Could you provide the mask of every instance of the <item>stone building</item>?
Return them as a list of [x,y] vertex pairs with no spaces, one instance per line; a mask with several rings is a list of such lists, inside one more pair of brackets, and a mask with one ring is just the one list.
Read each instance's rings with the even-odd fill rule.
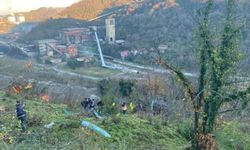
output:
[[38,45],[40,56],[49,55],[53,55],[53,50],[50,48],[56,45],[57,43],[57,41],[53,39],[43,39],[45,40],[40,40],[38,41]]
[[61,43],[66,45],[77,44],[82,44],[87,41],[91,41],[92,40],[91,33],[92,33],[90,29],[88,28],[68,28],[61,30],[59,33],[59,37],[61,41]]
[[113,44],[114,43],[116,39],[115,28],[115,19],[113,18],[109,18],[111,19],[107,19],[105,20],[106,24],[106,40],[107,40],[109,44]]

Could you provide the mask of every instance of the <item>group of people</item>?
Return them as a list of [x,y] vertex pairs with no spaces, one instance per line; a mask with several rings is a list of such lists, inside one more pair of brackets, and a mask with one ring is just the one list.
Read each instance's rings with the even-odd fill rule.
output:
[[95,105],[94,99],[89,98],[85,98],[84,101],[81,102],[81,106],[85,109],[94,109]]
[[[23,102],[19,101],[17,101],[16,106],[16,115],[18,119],[19,121],[20,119],[22,131],[25,132],[27,129],[27,115],[25,110],[24,109],[25,106]],[[96,111],[100,110],[100,106],[101,108],[104,104],[101,100],[98,101],[94,99],[89,98],[85,98],[81,103],[82,108],[89,111]],[[131,112],[134,112],[143,111],[143,106],[141,102],[137,104],[139,105],[135,107],[134,108],[134,104],[132,102],[128,103],[124,102],[121,105],[121,112],[124,114],[126,114],[128,110],[128,106],[129,107]]]
[[144,110],[143,107],[142,101],[141,103],[140,101],[136,107],[135,107],[133,102],[132,101],[128,104],[125,102],[124,101],[121,105],[121,110],[123,114],[127,114],[126,113],[128,109],[128,105],[129,107],[131,112],[140,112]]
[[[27,129],[27,114],[25,110],[24,111],[25,106],[24,103],[18,100],[16,103],[16,115],[21,124],[22,132],[25,132]],[[87,109],[91,111],[97,110],[97,107],[100,107],[104,105],[102,101],[97,101],[94,99],[89,98],[85,98],[85,100],[81,102],[82,107],[85,109]]]
[[86,110],[90,110],[90,111],[94,110],[103,106],[105,104],[101,101],[98,101],[94,99],[89,98],[85,98],[81,103],[82,108],[84,108]]

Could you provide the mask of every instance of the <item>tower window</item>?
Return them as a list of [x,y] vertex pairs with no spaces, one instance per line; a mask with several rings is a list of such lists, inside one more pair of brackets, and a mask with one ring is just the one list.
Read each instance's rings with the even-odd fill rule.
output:
[[110,20],[110,25],[114,25],[114,20]]

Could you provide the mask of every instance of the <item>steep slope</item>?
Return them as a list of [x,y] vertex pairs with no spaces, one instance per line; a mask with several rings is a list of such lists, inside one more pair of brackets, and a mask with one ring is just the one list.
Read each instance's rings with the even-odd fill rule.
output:
[[[170,149],[181,150],[188,146],[189,142],[177,132],[177,129],[172,126],[161,126],[160,124],[156,124],[145,119],[140,118],[135,115],[124,115],[113,117],[108,117],[103,121],[83,115],[79,115],[80,109],[76,108],[70,111],[66,104],[53,104],[42,101],[36,98],[29,100],[25,99],[25,106],[28,116],[28,133],[20,133],[19,129],[20,129],[18,120],[15,117],[15,103],[18,97],[9,97],[0,91],[0,118],[1,116],[0,125],[0,149],[80,149],[84,149],[88,150],[99,149],[115,149],[119,150],[126,149]],[[110,138],[105,138],[93,131],[83,127],[79,124],[82,120],[86,120],[96,124],[110,133],[112,137]],[[53,121],[56,124],[50,129],[43,128],[45,124],[48,124]]]
[[[161,150],[181,150],[185,149],[191,145],[190,136],[192,132],[192,124],[190,124],[190,120],[182,121],[178,120],[162,120],[162,117],[152,116],[142,116],[133,114],[110,116],[105,117],[105,120],[98,120],[94,118],[79,114],[81,108],[75,108],[73,109],[64,104],[55,104],[43,101],[35,97],[32,100],[24,99],[25,105],[25,109],[27,113],[28,129],[27,133],[21,133],[20,124],[15,115],[15,102],[21,98],[18,96],[10,95],[0,91],[0,149],[6,150],[19,149],[23,150],[30,149],[83,149],[87,150],[104,149],[129,150],[127,149],[146,150],[158,149]],[[250,142],[250,127],[248,123],[224,122],[217,126],[216,127],[215,137],[221,150],[233,150],[237,149],[242,150],[249,150]],[[111,138],[105,138],[93,131],[87,128],[83,128],[80,124],[81,120],[86,120],[95,124],[104,129],[111,134]],[[49,130],[43,126],[52,122],[56,123]]]
[[134,0],[96,0],[83,0],[79,2],[78,2],[67,8],[58,15],[61,17],[65,17],[69,18],[82,19],[86,20],[94,18],[101,14],[105,9],[111,8],[115,6],[118,6],[128,4]]
[[71,27],[82,27],[87,25],[88,23],[84,21],[80,20],[73,19],[67,18],[69,19],[65,19],[61,18],[63,19],[49,19],[43,22],[42,22],[34,28],[28,33],[20,37],[19,40],[21,42],[29,41],[30,42],[35,42],[33,41],[49,38],[55,38],[57,35],[58,37],[58,31],[61,29]]
[[[113,50],[112,47],[103,48],[105,54],[116,56],[120,57],[120,52],[124,50],[139,49],[145,48],[148,49],[152,48],[155,43],[156,45],[163,44],[169,46],[166,55],[170,62],[180,67],[180,68],[191,69],[197,68],[196,56],[195,54],[196,42],[195,35],[200,17],[197,12],[204,6],[204,0],[146,0],[140,2],[129,4],[131,5],[118,8],[122,11],[115,12],[117,39],[123,39],[127,41],[126,47],[119,47]],[[242,51],[247,58],[242,63],[244,67],[242,68],[247,68],[247,66],[250,62],[250,54],[249,50],[250,45],[249,40],[250,31],[249,29],[250,21],[249,9],[250,1],[240,0],[242,1],[237,1],[236,9],[236,13],[238,24],[242,24],[245,23],[245,28],[242,32],[243,38]],[[91,5],[89,0],[85,0],[73,5],[64,11],[66,15],[71,12],[72,16],[69,17],[81,18],[92,18],[99,14],[94,10],[100,10],[99,13],[103,12],[103,9],[111,5],[111,1],[103,1],[95,0]],[[33,30],[27,37],[31,37],[38,33],[35,38],[29,38],[29,40],[33,40],[55,36],[58,35],[53,26],[57,26],[56,24],[62,22],[54,20],[56,21],[50,21],[42,24]],[[226,0],[217,0],[211,15],[214,26],[222,27],[223,23],[223,17],[225,17]],[[104,21],[105,17],[98,19],[98,24],[89,22],[84,25],[89,25],[91,24],[104,27],[105,23]],[[105,38],[105,28],[101,28],[98,32],[101,38]],[[217,32],[214,33],[215,37],[219,40],[219,34],[222,29],[217,27]],[[124,0],[120,3],[126,3]],[[91,13],[82,13],[88,11]],[[87,14],[92,14],[88,16],[84,16]],[[49,22],[54,22],[54,24],[50,24]],[[110,12],[114,9],[108,10]],[[143,59],[145,63],[145,58],[143,58]]]
[[47,19],[56,17],[58,14],[64,10],[64,8],[54,8],[50,7],[50,8],[43,7],[36,10],[33,10],[29,12],[23,13],[26,19],[26,21],[30,22],[43,21]]
[[[196,41],[195,36],[200,18],[197,12],[205,5],[200,0],[184,0],[186,1],[179,0],[171,4],[175,5],[167,5],[168,3],[162,4],[163,0],[152,0],[147,2],[142,6],[129,15],[116,17],[116,27],[117,39],[123,39],[129,42],[129,47],[134,49],[143,48],[149,49],[155,45],[163,44],[168,45],[168,49],[166,53],[166,57],[171,63],[176,65],[181,68],[192,70],[197,68],[196,55]],[[250,26],[249,18],[250,20],[249,9],[250,1],[238,1],[236,8],[237,24],[241,24],[245,23],[245,28],[243,31],[242,45],[241,52],[243,52],[247,59],[243,60],[245,71],[248,70],[246,65],[250,63],[249,40],[250,31],[248,27]],[[224,21],[226,4],[225,0],[218,0],[215,4],[211,15],[214,35],[217,40],[221,39],[220,35]],[[123,49],[119,48],[109,53],[117,52],[118,56],[120,51],[129,49],[125,46]],[[104,48],[106,54],[110,52],[110,47],[106,52]],[[143,61],[150,60],[144,57]]]

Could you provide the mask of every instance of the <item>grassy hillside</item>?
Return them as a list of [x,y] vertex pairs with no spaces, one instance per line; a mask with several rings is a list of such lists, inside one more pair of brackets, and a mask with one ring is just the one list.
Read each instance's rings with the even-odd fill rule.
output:
[[112,76],[116,75],[120,73],[123,73],[119,70],[114,70],[110,69],[97,66],[85,66],[79,67],[75,69],[70,68],[68,65],[59,65],[59,68],[63,70],[72,72],[85,75],[99,78],[103,78]]
[[[33,101],[29,100],[25,100],[26,108],[28,114],[29,128],[27,133],[20,133],[20,126],[15,116],[15,104],[16,98],[12,97],[6,97],[1,92],[0,107],[6,111],[1,112],[0,145],[0,149],[15,149],[13,148],[23,149],[80,149],[81,146],[84,149],[140,149],[180,149],[180,150],[189,145],[189,142],[183,137],[177,133],[177,129],[171,126],[162,126],[156,125],[144,119],[141,119],[133,115],[127,115],[114,118],[108,117],[105,121],[101,121],[81,115],[65,115],[62,111],[68,107],[62,104],[51,104],[39,101],[40,100]],[[105,138],[88,129],[81,127],[79,122],[82,120],[87,120],[92,122],[107,130],[113,137],[109,139]],[[43,128],[43,124],[47,124],[53,120],[56,124],[52,129],[47,129]],[[74,109],[73,113],[78,113],[79,109]],[[5,98],[5,100],[1,99]]]
[[[7,96],[2,92],[0,92],[0,119],[0,149],[8,150],[16,148],[20,150],[33,149],[83,149],[87,150],[98,149],[110,149],[125,150],[129,149],[148,150],[156,149],[161,150],[182,150],[190,145],[190,142],[185,138],[189,138],[190,132],[189,127],[191,126],[186,123],[179,124],[162,121],[157,117],[140,118],[136,115],[124,115],[108,117],[103,121],[98,120],[94,118],[82,115],[78,115],[79,108],[70,109],[65,104],[51,104],[35,98],[32,100],[25,100],[26,108],[28,115],[28,132],[24,133],[20,133],[20,126],[15,116],[15,101],[19,98],[14,96]],[[226,123],[222,126],[218,127],[216,137],[222,150],[232,150],[234,149],[249,150],[250,144],[249,125],[245,124]],[[108,139],[103,137],[91,130],[84,128],[80,125],[80,120],[86,120],[96,124],[106,130],[111,134],[112,138]],[[52,129],[46,129],[42,126],[51,122],[54,120],[55,124]],[[64,109],[67,109],[70,113],[65,113]]]

